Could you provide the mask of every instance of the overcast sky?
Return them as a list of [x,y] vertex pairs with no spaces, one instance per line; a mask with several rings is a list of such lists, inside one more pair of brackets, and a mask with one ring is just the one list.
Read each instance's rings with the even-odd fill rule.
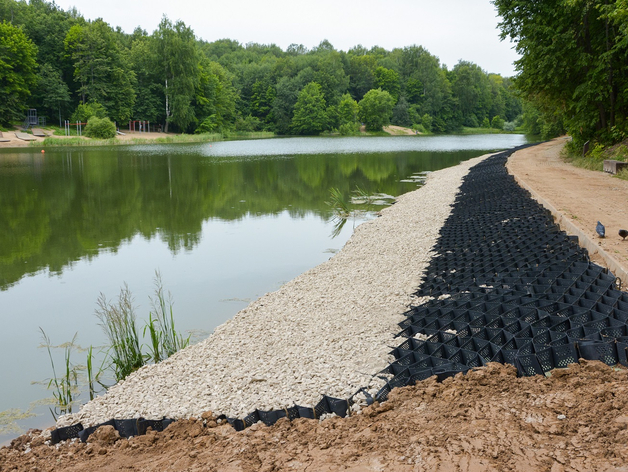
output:
[[88,19],[102,18],[113,27],[119,26],[130,34],[138,25],[152,34],[164,13],[173,21],[182,20],[193,29],[198,38],[208,41],[227,38],[236,40],[243,44],[254,42],[266,44],[274,43],[285,50],[291,43],[302,44],[310,49],[327,38],[336,49],[346,51],[359,43],[368,48],[377,45],[389,50],[414,44],[421,45],[451,68],[461,59],[476,63],[488,72],[500,73],[504,76],[514,76],[513,62],[518,57],[509,41],[500,41],[497,26],[499,20],[490,0],[404,0],[376,1],[316,0],[312,1],[292,0],[85,0],[55,0],[65,11],[74,5]]

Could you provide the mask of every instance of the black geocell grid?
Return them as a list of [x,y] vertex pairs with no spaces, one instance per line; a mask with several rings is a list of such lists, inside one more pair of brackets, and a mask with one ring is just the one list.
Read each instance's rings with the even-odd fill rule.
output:
[[[616,278],[603,268],[590,262],[586,250],[579,248],[576,237],[569,237],[554,224],[551,214],[531,198],[505,170],[506,160],[518,148],[492,156],[473,167],[463,181],[450,216],[441,230],[435,252],[417,296],[446,297],[408,310],[398,335],[405,340],[392,352],[396,360],[382,373],[390,379],[373,400],[384,401],[392,388],[411,384],[435,375],[441,380],[492,361],[514,364],[521,375],[543,374],[555,367],[565,367],[581,358],[598,359],[610,365],[627,364],[628,332],[628,294],[615,289]],[[317,418],[326,413],[333,413],[345,417],[353,401],[324,396],[314,408],[295,406],[282,410],[266,411],[256,410],[243,419],[223,418],[240,431],[260,420],[270,426],[281,418]],[[110,424],[124,437],[145,434],[148,427],[161,432],[173,419],[148,420],[140,419],[114,420],[85,429],[79,424],[53,430],[51,443],[78,437],[83,441],[100,426]],[[431,336],[423,342],[413,337],[418,333]]]
[[441,230],[433,258],[416,295],[436,297],[428,303],[409,309],[398,336],[405,340],[391,352],[396,360],[383,372],[392,377],[376,396],[376,400],[384,400],[392,388],[411,384],[435,375],[440,380],[491,362],[515,364],[521,376],[544,374],[554,368],[565,367],[581,358],[601,361],[609,365],[628,364],[628,294],[617,289],[616,278],[605,269],[591,262],[586,251],[578,246],[576,237],[569,237],[554,223],[551,213],[531,198],[529,192],[521,188],[507,171],[504,164],[515,149],[492,156],[473,167],[463,181],[450,216]]

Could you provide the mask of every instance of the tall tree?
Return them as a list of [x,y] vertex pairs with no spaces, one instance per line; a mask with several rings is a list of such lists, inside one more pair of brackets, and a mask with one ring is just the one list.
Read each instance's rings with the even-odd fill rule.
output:
[[61,79],[61,73],[49,64],[41,64],[38,76],[38,83],[34,94],[44,109],[43,111],[50,117],[54,117],[58,115],[60,128],[62,117],[62,113],[68,111],[69,105],[71,100],[68,85]]
[[12,120],[22,117],[22,112],[26,106],[26,100],[31,94],[31,90],[37,82],[37,77],[35,73],[37,48],[26,36],[21,29],[3,21],[0,25],[0,123],[7,124]]
[[374,89],[369,91],[359,103],[359,118],[366,126],[366,130],[377,131],[381,131],[383,126],[388,125],[392,116],[394,104],[394,99],[389,92],[378,89]]
[[628,76],[626,23],[627,7],[625,0],[558,0],[554,2],[531,2],[520,0],[492,0],[503,20],[500,24],[502,38],[510,38],[517,42],[516,49],[522,56],[515,64],[520,73],[516,80],[516,85],[526,98],[536,104],[547,116],[558,115],[564,122],[571,135],[580,142],[590,139],[605,141],[615,141],[628,135]]
[[71,57],[73,62],[75,79],[80,85],[79,92],[83,105],[89,101],[94,101],[103,105],[112,119],[122,123],[130,118],[135,100],[135,93],[133,87],[135,76],[122,54],[113,29],[100,18],[93,22],[83,25],[75,24],[68,32],[64,42],[66,51]]
[[167,133],[170,122],[178,127],[181,131],[185,131],[196,119],[192,104],[199,78],[199,73],[196,40],[193,30],[180,21],[174,24],[164,15],[158,28],[153,35],[157,56],[157,65],[164,89],[165,130]]
[[303,134],[310,135],[319,133],[327,128],[327,121],[326,106],[322,91],[322,87],[317,82],[310,82],[300,92],[294,108],[294,115],[292,121],[292,129],[297,134]]

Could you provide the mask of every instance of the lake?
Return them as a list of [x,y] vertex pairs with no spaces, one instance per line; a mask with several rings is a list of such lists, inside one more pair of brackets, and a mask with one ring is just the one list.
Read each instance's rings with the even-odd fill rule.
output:
[[[370,194],[380,194],[380,205],[421,185],[428,173],[489,152],[527,143],[524,135],[477,135],[473,136],[320,138],[289,138],[208,143],[48,149],[43,154],[38,147],[0,150],[0,310],[1,330],[0,444],[19,434],[19,429],[52,425],[52,417],[40,400],[52,396],[41,383],[53,376],[47,350],[41,347],[43,329],[55,346],[70,341],[76,332],[79,346],[104,346],[105,337],[94,313],[100,292],[112,300],[126,282],[134,296],[141,331],[149,315],[155,270],[160,270],[165,289],[172,293],[177,328],[199,340],[258,297],[330,258],[348,240],[357,224],[374,217],[377,205],[350,217],[342,228],[335,232],[336,219],[327,202],[334,187],[347,197],[358,188]],[[30,409],[36,416],[15,422],[8,420],[7,410],[24,412]],[[86,364],[86,353],[75,349],[70,360],[75,364]],[[58,374],[63,362],[63,349],[52,349]]]

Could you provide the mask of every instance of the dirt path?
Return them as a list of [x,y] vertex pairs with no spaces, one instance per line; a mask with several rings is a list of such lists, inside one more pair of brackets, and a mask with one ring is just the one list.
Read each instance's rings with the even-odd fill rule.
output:
[[[624,242],[618,234],[619,228],[628,229],[628,181],[617,179],[609,174],[577,168],[564,162],[559,156],[567,138],[559,138],[549,142],[517,152],[509,159],[507,167],[519,182],[532,191],[543,204],[553,210],[556,220],[565,231],[579,236],[581,245],[588,249],[591,260],[610,269],[622,278],[623,284],[628,284],[628,238]],[[603,222],[606,230],[606,238],[602,239],[596,233],[597,221]]]

